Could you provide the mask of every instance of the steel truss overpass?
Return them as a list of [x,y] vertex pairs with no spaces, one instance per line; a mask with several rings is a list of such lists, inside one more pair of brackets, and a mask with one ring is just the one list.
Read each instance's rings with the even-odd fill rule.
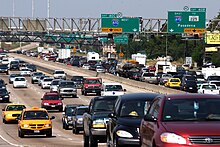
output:
[[[101,33],[101,18],[38,18],[16,17],[0,17],[0,41],[5,42],[36,42],[55,43],[72,44],[97,45],[101,45],[101,42],[99,40],[100,37],[106,37],[109,33]],[[156,19],[152,18],[148,19],[141,19],[140,29],[141,31],[135,35],[146,34],[157,34],[157,35],[166,33],[167,27],[167,19]],[[212,31],[220,28],[220,20],[214,19],[207,21],[207,25]]]

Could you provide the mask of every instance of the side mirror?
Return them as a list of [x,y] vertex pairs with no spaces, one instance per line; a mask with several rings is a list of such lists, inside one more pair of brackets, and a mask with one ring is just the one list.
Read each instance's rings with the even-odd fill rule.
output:
[[4,84],[7,85],[7,83]]
[[128,90],[124,89],[124,93],[125,92]]
[[110,118],[116,118],[115,114],[113,113],[109,113],[108,116]]
[[157,117],[156,119],[153,115],[149,114],[146,114],[144,117],[145,122],[146,121],[155,122],[157,121]]
[[55,116],[51,116],[50,120],[55,119]]
[[10,94],[10,92],[7,93]]
[[43,98],[40,99],[43,100]]
[[5,111],[5,109],[2,109],[2,111]]
[[21,119],[21,114],[17,116],[16,121],[17,121]]

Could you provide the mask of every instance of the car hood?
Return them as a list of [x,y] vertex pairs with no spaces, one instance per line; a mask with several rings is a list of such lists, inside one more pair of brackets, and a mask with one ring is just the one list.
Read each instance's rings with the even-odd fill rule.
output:
[[42,103],[62,103],[62,101],[60,100],[42,100]]
[[206,135],[214,135],[219,134],[219,130],[215,128],[218,128],[220,122],[218,121],[200,122],[202,121],[196,122],[196,121],[194,122],[190,121],[188,122],[163,122],[162,124],[167,132],[172,132],[178,134],[188,134],[189,136],[194,135],[201,135],[199,136]]
[[127,126],[130,127],[139,127],[141,122],[141,118],[130,117],[126,117],[124,118],[119,118],[117,121],[118,124],[121,125]]
[[8,114],[21,114],[22,111],[5,111],[3,112],[6,116]]

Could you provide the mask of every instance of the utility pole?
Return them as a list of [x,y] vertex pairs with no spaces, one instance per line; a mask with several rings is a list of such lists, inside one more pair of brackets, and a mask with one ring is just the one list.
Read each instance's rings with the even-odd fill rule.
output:
[[47,4],[48,2],[47,7],[48,7],[47,10],[47,16],[49,20],[50,16],[50,0],[47,0]]
[[32,18],[34,18],[34,0],[32,0]]
[[15,0],[13,0],[12,8],[13,7],[12,9],[13,13],[13,17],[15,17]]

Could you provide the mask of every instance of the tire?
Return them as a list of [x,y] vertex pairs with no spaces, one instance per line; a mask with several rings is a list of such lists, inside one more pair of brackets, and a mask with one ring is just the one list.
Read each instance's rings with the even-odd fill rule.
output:
[[24,134],[22,130],[18,130],[18,135],[20,138],[24,138]]
[[62,112],[63,110],[63,108],[61,108],[60,107],[59,112]]
[[51,130],[46,133],[46,137],[52,137],[52,130]]
[[97,140],[96,140],[91,136],[93,135],[89,135],[89,147],[98,147],[98,143]]
[[75,130],[75,134],[79,134],[79,130],[76,126],[74,129]]
[[69,125],[65,124],[64,125],[64,129],[67,130],[69,129]]
[[87,92],[84,92],[84,96],[87,96]]
[[89,147],[89,136],[86,136],[84,132],[83,138],[84,140],[84,147]]
[[63,122],[63,129],[65,129],[65,124]]
[[3,117],[3,123],[6,124],[8,123],[6,121]]
[[34,82],[35,81],[31,80],[31,83],[34,84]]
[[81,91],[81,94],[84,95],[84,91]]

